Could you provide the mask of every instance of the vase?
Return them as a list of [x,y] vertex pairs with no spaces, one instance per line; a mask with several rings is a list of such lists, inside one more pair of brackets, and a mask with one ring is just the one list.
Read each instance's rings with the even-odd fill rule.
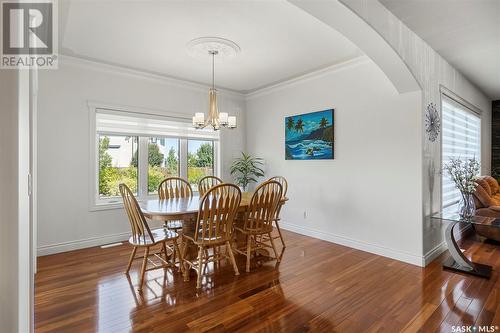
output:
[[462,193],[462,197],[460,201],[459,211],[459,215],[463,218],[466,219],[470,218],[475,215],[475,208],[476,210],[474,199],[472,194],[468,193]]

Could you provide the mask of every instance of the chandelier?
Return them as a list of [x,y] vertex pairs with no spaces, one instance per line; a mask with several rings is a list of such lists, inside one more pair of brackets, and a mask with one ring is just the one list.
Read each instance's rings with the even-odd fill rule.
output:
[[212,85],[209,91],[209,107],[208,116],[205,120],[205,114],[200,112],[195,114],[192,119],[193,126],[197,129],[202,129],[207,127],[211,127],[216,131],[221,128],[227,128],[232,129],[236,128],[236,116],[229,116],[229,114],[225,112],[219,112],[217,102],[217,91],[215,88],[215,73],[214,69],[215,57],[219,52],[216,50],[209,50],[208,53],[212,58]]

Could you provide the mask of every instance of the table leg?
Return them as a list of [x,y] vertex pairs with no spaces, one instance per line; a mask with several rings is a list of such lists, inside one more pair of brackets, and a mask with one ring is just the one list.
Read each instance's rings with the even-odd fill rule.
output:
[[449,224],[445,232],[445,238],[448,248],[451,257],[443,263],[443,268],[455,271],[474,275],[482,277],[489,279],[492,271],[492,267],[487,265],[472,262],[463,254],[455,240],[454,235],[454,228],[459,222],[457,221]]

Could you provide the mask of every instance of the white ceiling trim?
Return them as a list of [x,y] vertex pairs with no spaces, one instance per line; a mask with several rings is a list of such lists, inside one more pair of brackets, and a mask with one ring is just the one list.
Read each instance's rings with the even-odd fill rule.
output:
[[[206,85],[186,80],[171,77],[164,75],[152,73],[146,71],[138,70],[123,66],[107,64],[102,62],[95,61],[73,56],[63,55],[59,55],[59,63],[60,67],[66,65],[102,71],[103,72],[129,77],[142,80],[146,80],[162,84],[164,84],[200,92],[206,92],[210,87]],[[217,88],[218,92],[222,95],[227,97],[231,97],[242,100],[245,98],[245,94],[232,90],[221,88]]]
[[[77,57],[65,55],[59,55],[60,66],[66,65],[100,71],[112,74],[136,78],[134,79],[146,80],[162,84],[166,84],[199,92],[206,92],[209,86],[189,81],[129,68],[122,66],[106,64],[101,62],[93,61]],[[328,67],[317,70],[262,88],[246,93],[242,93],[235,91],[224,89],[218,89],[221,95],[235,98],[241,100],[246,100],[256,98],[292,86],[315,79],[331,74],[331,73],[361,65],[372,61],[368,56],[362,55]]]
[[332,73],[336,72],[364,64],[372,62],[370,58],[365,55],[363,55],[352,59],[318,70],[309,73],[266,87],[250,92],[245,95],[247,100],[267,95],[274,92],[309,81],[332,74]]

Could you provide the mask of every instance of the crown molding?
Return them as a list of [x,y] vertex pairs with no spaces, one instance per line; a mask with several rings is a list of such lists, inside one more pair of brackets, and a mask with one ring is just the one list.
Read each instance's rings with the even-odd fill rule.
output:
[[[133,69],[128,67],[105,63],[98,61],[63,54],[59,56],[60,65],[67,65],[90,69],[117,75],[132,77],[136,79],[145,80],[162,84],[170,85],[199,92],[206,92],[210,86],[190,81],[176,78],[164,75]],[[351,59],[308,73],[248,92],[242,92],[226,89],[218,89],[221,96],[231,97],[241,100],[248,100],[266,95],[279,90],[298,84],[322,77],[338,71],[354,67],[363,64],[372,62],[365,54]]]
[[331,73],[343,70],[371,62],[371,59],[365,55],[362,55],[333,65],[314,71],[277,83],[246,93],[246,100],[252,99],[266,95],[276,91],[315,79],[331,74]]
[[[131,68],[129,67],[106,63],[80,57],[61,54],[59,57],[59,65],[68,65],[91,69],[112,74],[120,75],[142,80],[146,80],[157,83],[170,85],[199,92],[206,92],[210,87],[207,85],[187,80],[180,79],[164,75]],[[217,88],[220,95],[245,100],[245,94],[238,91],[221,88]]]

